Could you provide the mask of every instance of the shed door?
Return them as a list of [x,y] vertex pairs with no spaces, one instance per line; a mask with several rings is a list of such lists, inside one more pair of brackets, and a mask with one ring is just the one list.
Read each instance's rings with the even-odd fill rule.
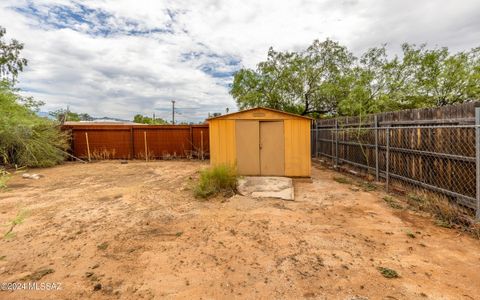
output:
[[260,175],[281,176],[285,175],[284,134],[284,121],[260,121]]
[[237,170],[240,175],[260,175],[260,154],[259,145],[260,141],[259,136],[259,122],[255,120],[251,121],[247,120],[235,120],[236,128],[236,142],[237,164]]

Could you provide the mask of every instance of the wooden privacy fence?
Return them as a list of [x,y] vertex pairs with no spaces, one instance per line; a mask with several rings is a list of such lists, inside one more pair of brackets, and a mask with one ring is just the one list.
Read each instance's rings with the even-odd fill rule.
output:
[[476,210],[478,219],[480,216],[480,107],[478,101],[469,103],[433,109],[422,109],[385,113],[363,117],[346,117],[331,119],[317,120],[312,129],[312,152],[315,157],[324,156],[335,165],[345,163],[365,169],[376,176],[376,180],[385,180],[387,190],[395,183],[428,189],[449,196],[459,203]]
[[159,159],[182,158],[207,158],[209,154],[209,134],[208,125],[128,125],[78,124],[72,124],[64,125],[63,129],[71,132],[71,151],[73,155],[80,158],[105,159]]

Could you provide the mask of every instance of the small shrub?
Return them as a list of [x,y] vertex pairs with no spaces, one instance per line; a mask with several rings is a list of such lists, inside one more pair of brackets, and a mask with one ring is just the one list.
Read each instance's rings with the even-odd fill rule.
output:
[[359,184],[359,185],[363,190],[367,192],[376,190],[378,188],[375,185],[370,182],[366,181],[364,181]]
[[40,269],[22,278],[22,280],[34,281],[38,281],[47,275],[55,272],[54,269],[48,268],[46,269]]
[[108,243],[106,242],[104,242],[98,245],[97,246],[98,249],[102,250],[106,250],[108,247]]
[[339,177],[335,176],[334,178],[333,176],[333,180],[339,183],[344,184],[351,184],[352,182],[351,180],[345,177]]
[[475,238],[480,239],[480,223],[477,223],[473,225],[471,229],[471,233]]
[[442,220],[436,219],[435,222],[436,225],[440,227],[447,228],[451,228],[453,227],[452,224],[449,223]]
[[236,191],[237,175],[235,168],[225,165],[221,165],[201,171],[199,181],[195,187],[194,192],[195,196],[199,198],[206,198],[214,196],[221,192],[228,193],[233,193]]
[[407,200],[409,204],[417,208],[422,209],[424,208],[427,202],[427,198],[422,195],[416,194],[408,194],[407,196]]
[[22,102],[22,97],[16,94],[16,90],[8,82],[0,80],[0,165],[12,165],[36,167],[46,167],[55,165],[62,162],[65,157],[65,152],[69,146],[69,134],[60,130],[59,124],[48,119],[37,116],[34,111],[29,106]]
[[402,205],[400,205],[393,197],[386,195],[388,196],[384,196],[383,199],[391,208],[396,209],[403,209]]
[[0,169],[0,190],[7,187],[7,181],[8,181],[10,177],[10,173],[5,170],[1,168]]
[[398,273],[394,270],[389,268],[383,267],[378,267],[379,272],[386,278],[397,278],[399,277]]

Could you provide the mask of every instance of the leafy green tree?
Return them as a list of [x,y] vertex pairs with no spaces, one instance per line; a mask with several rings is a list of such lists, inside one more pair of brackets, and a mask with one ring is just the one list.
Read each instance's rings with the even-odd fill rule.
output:
[[[24,45],[15,40],[9,43],[3,40],[6,30],[0,26],[0,166],[11,165],[38,167],[51,166],[64,160],[69,138],[67,133],[61,131],[57,123],[45,118],[38,117],[35,113],[43,103],[30,97],[23,97],[18,94],[18,89],[14,87],[18,75],[27,64],[27,60],[19,56]],[[0,182],[5,174],[0,172]]]
[[211,118],[221,116],[222,114],[218,112],[213,112],[215,113],[208,113],[208,118]]
[[62,123],[68,121],[90,121],[94,120],[89,114],[85,113],[76,113],[69,110],[62,109],[58,109],[58,110],[50,112],[49,111],[49,115],[53,117],[58,121]]
[[20,53],[24,46],[23,44],[14,39],[9,43],[4,40],[4,37],[6,33],[6,29],[0,26],[0,80],[6,79],[14,82],[17,77],[19,72],[23,71],[24,67],[27,66],[28,61],[24,58],[20,57]]
[[161,125],[168,124],[168,122],[160,118],[156,118],[154,119],[150,117],[141,115],[142,114],[138,114],[134,116],[133,122],[142,124],[157,125]]
[[235,74],[230,92],[236,101],[240,109],[244,109],[257,106],[264,106],[301,114],[308,114],[316,116],[353,115],[361,116],[372,113],[414,108],[434,107],[463,102],[480,98],[480,48],[454,54],[450,53],[447,48],[427,49],[425,44],[418,46],[406,43],[402,45],[402,55],[393,57],[387,53],[385,45],[369,49],[358,58],[354,57],[346,47],[328,39],[323,42],[316,41],[304,51],[296,52],[279,52],[269,49],[267,60],[259,63],[256,69],[242,69]]
[[414,45],[404,44],[403,47],[405,57],[404,62],[413,65],[415,69],[414,76],[412,79],[412,94],[422,106],[443,106],[445,105],[464,102],[480,96],[480,83],[479,79],[480,61],[480,47],[467,52],[461,52],[454,54],[450,54],[447,48],[433,49],[434,50],[426,49],[426,45],[421,45],[419,48]]
[[372,113],[408,108],[399,101],[406,92],[405,77],[408,76],[408,72],[396,57],[390,61],[384,44],[382,47],[372,48],[366,51],[348,73],[349,90],[344,98],[339,103],[338,111],[340,115],[355,115],[359,116]]
[[301,114],[335,114],[338,102],[348,94],[348,87],[349,81],[347,75],[354,60],[354,56],[343,46],[336,42],[327,39],[324,43],[317,40],[303,52],[279,52],[269,49],[267,61],[259,63],[256,70],[242,69],[235,74],[230,94],[235,98],[240,109],[244,109],[257,106],[265,106]]
[[403,43],[401,58],[397,56],[389,59],[385,47],[369,49],[360,59],[358,64],[351,71],[352,84],[348,96],[339,103],[339,113],[343,115],[356,115],[415,108],[435,107],[464,102],[480,98],[480,53],[479,48],[455,54],[450,54],[447,48],[433,49],[427,49],[425,45],[417,46]]

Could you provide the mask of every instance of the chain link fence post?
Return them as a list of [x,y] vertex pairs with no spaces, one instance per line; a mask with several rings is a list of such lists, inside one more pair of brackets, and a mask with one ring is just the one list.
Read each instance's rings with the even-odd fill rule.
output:
[[330,131],[331,145],[331,154],[332,164],[333,166],[335,165],[335,161],[334,144],[334,127],[330,127]]
[[319,123],[317,119],[315,122],[315,129],[316,127],[315,131],[316,135],[315,133],[315,156],[318,160],[318,154],[319,150],[318,152],[319,136]]
[[389,172],[390,154],[390,129],[391,128],[387,127],[386,132],[386,188],[387,194],[389,191],[389,186],[390,176]]
[[335,154],[335,168],[338,167],[339,159],[339,151],[338,147],[339,143],[339,132],[338,119],[335,119]]
[[377,183],[379,180],[379,156],[378,137],[378,118],[376,114],[374,117],[375,143],[375,176]]
[[476,219],[480,221],[480,107],[475,107],[475,142],[476,160],[475,158],[476,164]]

